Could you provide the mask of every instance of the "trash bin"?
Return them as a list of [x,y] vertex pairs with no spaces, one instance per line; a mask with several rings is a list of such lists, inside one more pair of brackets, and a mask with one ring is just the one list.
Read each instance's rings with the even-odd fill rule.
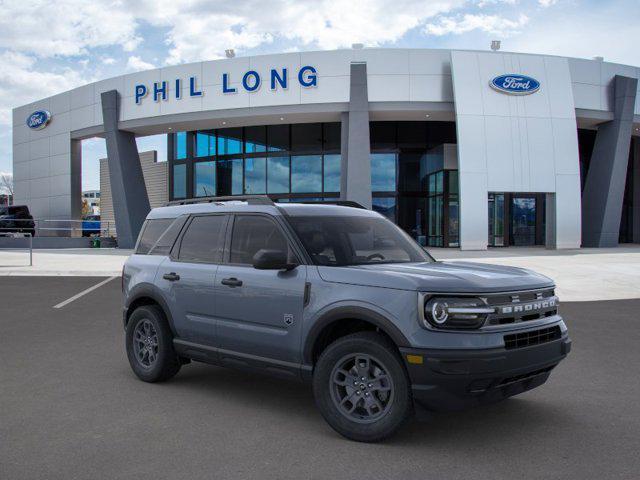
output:
[[100,248],[101,246],[101,242],[99,237],[94,237],[91,241],[91,248]]

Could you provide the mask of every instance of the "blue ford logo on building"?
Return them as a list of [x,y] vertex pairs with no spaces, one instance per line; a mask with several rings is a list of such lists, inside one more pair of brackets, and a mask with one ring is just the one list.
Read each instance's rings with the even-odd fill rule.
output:
[[514,95],[526,95],[534,93],[540,89],[540,82],[533,78],[525,75],[517,74],[504,74],[506,75],[501,75],[494,78],[490,81],[490,86],[494,89],[503,93]]
[[45,128],[51,119],[51,115],[49,111],[43,110],[38,110],[33,113],[27,118],[26,123],[28,127],[35,130],[39,130]]

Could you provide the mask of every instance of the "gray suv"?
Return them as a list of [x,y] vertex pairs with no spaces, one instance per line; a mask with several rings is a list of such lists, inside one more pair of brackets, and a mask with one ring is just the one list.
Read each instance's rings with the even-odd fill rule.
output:
[[152,209],[140,234],[135,253],[126,262],[123,273],[124,311],[127,356],[134,373],[145,382],[169,380],[190,360],[253,370],[311,382],[320,413],[337,432],[356,441],[380,441],[395,432],[416,409],[436,411],[494,402],[540,386],[569,351],[571,345],[550,278],[523,269],[472,263],[436,261],[396,225],[375,212],[343,205],[274,203],[267,197],[233,197]]

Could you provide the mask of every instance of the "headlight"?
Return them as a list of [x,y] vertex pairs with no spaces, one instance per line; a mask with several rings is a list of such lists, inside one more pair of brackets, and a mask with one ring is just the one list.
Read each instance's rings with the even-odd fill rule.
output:
[[434,297],[424,303],[424,326],[428,328],[455,329],[471,329],[481,327],[489,314],[494,313],[495,309],[486,305],[484,300],[477,298]]

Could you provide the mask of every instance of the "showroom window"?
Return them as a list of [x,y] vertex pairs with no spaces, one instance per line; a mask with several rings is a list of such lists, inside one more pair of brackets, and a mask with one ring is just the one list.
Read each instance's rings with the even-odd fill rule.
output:
[[228,128],[178,133],[169,136],[169,150],[174,155],[169,159],[172,173],[170,199],[179,199],[219,195],[223,196],[246,194],[269,194],[274,200],[283,201],[299,199],[311,201],[334,200],[339,197],[341,168],[340,144],[341,140],[341,123],[328,123],[290,124]]

